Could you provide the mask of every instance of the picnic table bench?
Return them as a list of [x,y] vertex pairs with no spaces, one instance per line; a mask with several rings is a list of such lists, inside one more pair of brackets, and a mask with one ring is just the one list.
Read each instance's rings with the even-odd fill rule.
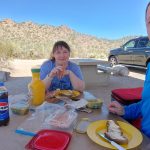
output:
[[80,66],[81,70],[82,71],[85,82],[85,87],[87,88],[93,86],[104,86],[108,85],[110,77],[110,74],[103,71],[98,70],[97,67],[98,64],[102,65],[106,65],[108,64],[107,61],[103,60],[99,60],[86,58],[87,59],[72,59],[70,60],[76,63],[76,64]]

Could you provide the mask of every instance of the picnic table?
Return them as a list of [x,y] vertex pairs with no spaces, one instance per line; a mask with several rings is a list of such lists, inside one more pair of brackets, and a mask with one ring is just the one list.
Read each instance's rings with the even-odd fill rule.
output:
[[87,88],[93,86],[104,86],[108,85],[110,77],[110,74],[106,72],[101,71],[97,69],[97,65],[107,65],[107,62],[103,60],[99,60],[87,58],[83,58],[85,59],[72,59],[70,60],[74,62],[78,65],[79,65],[83,74],[84,79],[85,83],[85,87]]
[[[15,132],[16,128],[26,119],[32,114],[29,114],[25,116],[20,116],[13,114],[11,114],[10,118],[10,122],[8,126],[4,127],[0,127],[0,149],[3,150],[20,150],[24,149],[25,145],[28,143],[31,138],[31,137],[26,136],[17,134]],[[82,134],[75,132],[73,132],[71,142],[70,142],[68,147],[67,150],[103,150],[107,149],[107,148],[100,146],[102,145],[97,144],[90,139],[87,135],[88,134]],[[118,121],[126,122],[124,119],[116,115],[114,115],[108,112],[107,107],[104,103],[101,108],[102,109],[96,109],[91,113],[79,112],[78,119],[83,118],[88,118],[92,121],[103,120],[108,120],[110,119]],[[150,148],[150,139],[143,134],[143,140],[141,145],[133,149],[144,150],[149,150]]]

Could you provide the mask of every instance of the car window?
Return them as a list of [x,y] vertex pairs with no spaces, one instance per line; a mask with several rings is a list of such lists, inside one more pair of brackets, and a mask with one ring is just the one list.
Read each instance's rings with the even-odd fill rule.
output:
[[146,47],[149,47],[150,49],[150,41],[148,41],[146,45]]
[[137,47],[140,48],[145,47],[149,47],[149,43],[150,44],[148,39],[147,38],[139,40],[138,45]]
[[130,48],[134,48],[135,46],[135,41],[133,40],[131,41],[130,41],[124,45],[124,47],[125,49]]

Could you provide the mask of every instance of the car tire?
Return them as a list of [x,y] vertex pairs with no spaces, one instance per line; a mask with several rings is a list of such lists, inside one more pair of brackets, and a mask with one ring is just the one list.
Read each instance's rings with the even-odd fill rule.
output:
[[110,66],[112,67],[118,64],[117,59],[115,56],[111,56],[109,59]]

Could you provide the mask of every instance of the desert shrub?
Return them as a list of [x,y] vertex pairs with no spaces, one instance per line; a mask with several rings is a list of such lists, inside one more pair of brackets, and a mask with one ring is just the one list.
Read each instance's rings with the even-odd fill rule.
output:
[[7,41],[0,41],[0,70],[2,70],[4,68],[8,67],[9,63],[9,60],[13,57],[14,49],[14,48],[13,44]]
[[[12,57],[22,59],[29,59],[48,58],[54,43],[59,40],[63,40],[67,42],[71,47],[72,51],[71,57],[86,58],[107,58],[107,52],[111,49],[116,48],[124,43],[135,36],[126,37],[121,39],[115,40],[110,40],[102,38],[99,38],[85,34],[80,33],[66,26],[58,26],[42,25],[35,23],[28,21],[30,22],[24,22],[18,23],[10,19],[6,19],[0,22],[0,59],[7,59]],[[4,42],[4,40],[6,41],[8,42]]]
[[1,60],[5,60],[9,59],[13,57],[14,48],[12,44],[8,42],[0,41],[0,58]]

